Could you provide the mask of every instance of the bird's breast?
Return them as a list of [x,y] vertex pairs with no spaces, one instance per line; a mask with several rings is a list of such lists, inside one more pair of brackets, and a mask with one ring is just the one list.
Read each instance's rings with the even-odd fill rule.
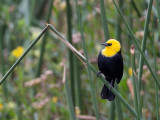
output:
[[103,56],[110,57],[114,56],[117,52],[114,51],[110,49],[103,49],[101,53],[102,53]]

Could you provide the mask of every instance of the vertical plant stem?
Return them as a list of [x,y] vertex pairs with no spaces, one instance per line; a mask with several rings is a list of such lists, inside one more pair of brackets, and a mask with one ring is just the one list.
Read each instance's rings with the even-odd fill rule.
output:
[[[3,52],[4,48],[4,46],[2,34],[2,29],[0,29],[0,53],[1,63],[1,67],[2,75],[6,74],[5,73],[5,60]],[[6,99],[7,97],[7,86],[6,81],[3,85],[3,92]]]
[[75,72],[74,70],[75,74],[76,88],[76,102],[81,111],[82,114],[83,112],[83,106],[82,102],[83,98],[82,100],[81,86],[80,73],[80,68],[79,70],[80,66],[79,61],[77,57],[75,55],[74,57],[74,68]]
[[158,23],[159,33],[159,37],[160,35],[160,11],[159,0],[156,0],[157,9],[158,17]]
[[104,0],[100,0],[100,4],[101,16],[102,24],[105,38],[106,42],[110,37],[109,34],[108,23],[106,14],[105,9],[105,7]]
[[[141,49],[144,54],[146,47],[146,43],[148,32],[149,23],[151,14],[153,0],[150,0],[147,13],[147,17],[145,22],[144,31],[144,36],[143,36]],[[141,101],[140,103],[141,99],[143,98],[140,96],[141,88],[141,79],[143,71],[143,59],[142,55],[140,55],[139,64],[138,80],[139,85],[138,88],[138,93],[137,91],[138,95],[138,99],[139,101],[140,99],[140,101],[137,102],[139,102],[139,105],[138,108],[139,106],[138,111],[139,115],[142,116],[142,108]]]
[[[36,77],[39,77],[41,73],[43,62],[43,58],[45,50],[45,46],[47,42],[46,39],[47,41],[47,37],[48,33],[47,31],[44,35],[41,45],[41,49],[40,56],[38,64]],[[53,0],[50,0],[49,3],[49,8],[47,14],[48,12],[46,21],[49,22],[51,15],[52,10]]]
[[[155,44],[154,40],[155,42],[154,33],[153,35],[152,39],[153,37],[152,42],[152,46],[154,61],[154,72],[157,73],[157,69],[156,64],[157,64],[156,59],[156,53]],[[158,103],[159,100],[158,91],[158,87],[155,82],[156,92],[156,110],[157,116],[157,120],[159,120],[159,101]],[[156,19],[157,20],[155,16],[153,17],[153,21],[152,26],[154,32],[154,23],[156,23]],[[159,34],[160,36],[160,31]],[[158,9],[157,8],[157,10],[158,10]]]
[[30,13],[29,18],[29,26],[31,24],[34,13],[34,11],[36,0],[32,0],[31,3]]
[[[121,105],[121,103],[117,97],[115,99],[116,110],[117,112],[117,116],[119,120],[123,120],[123,115]],[[119,14],[117,13],[118,14],[117,17],[116,30],[116,39],[121,42],[121,22]],[[122,11],[123,1],[124,0],[119,0],[119,6]],[[116,83],[115,84],[115,88],[117,91],[118,93],[118,87]]]
[[112,101],[110,104],[109,119],[110,120],[114,120],[115,118],[115,101]]
[[135,76],[134,71],[136,71],[135,66],[135,49],[133,45],[132,45],[130,49],[131,54],[131,58],[132,72],[132,79],[134,94],[134,102],[135,110],[138,114],[138,106],[137,93],[137,89],[136,85],[137,85],[135,80]]
[[[99,1],[100,3],[101,17],[103,29],[105,38],[105,42],[106,41],[110,38],[109,33],[108,22],[105,10],[105,7],[104,0],[101,0]],[[115,111],[115,106],[114,108],[115,103],[111,102],[110,107],[110,115],[114,115]],[[110,120],[112,119],[112,116],[110,116]]]
[[[119,14],[117,12],[117,16],[116,29],[116,39],[121,42],[121,22]],[[123,11],[123,7],[122,9],[123,4],[123,0],[119,0],[119,6],[121,11]]]
[[[118,97],[116,97],[115,100],[116,107],[118,118],[118,120],[123,120],[123,114],[121,106],[121,103]],[[117,84],[115,82],[115,91],[116,89],[118,93],[119,92]]]
[[135,10],[139,18],[140,17],[142,16],[135,2],[133,1],[135,0],[131,0],[131,5],[132,3],[133,7]]
[[70,120],[76,120],[75,116],[75,112],[72,98],[70,89],[69,85],[68,80],[65,80],[65,91],[68,105],[69,108]]
[[[70,72],[70,77],[71,83],[70,81],[71,85],[71,93],[73,101],[73,105],[75,106],[75,90],[74,85],[75,87],[74,74],[75,76],[74,67],[74,58],[73,54],[71,50],[69,50],[69,58]],[[72,44],[72,23],[71,25],[72,21],[71,23],[72,16],[71,13],[72,13],[71,9],[70,0],[66,0],[67,8],[67,12],[66,10],[67,14],[67,25],[68,31],[67,29],[68,33],[68,39],[71,44]]]
[[92,76],[91,71],[89,68],[88,55],[86,46],[85,42],[85,38],[83,32],[82,20],[81,17],[79,9],[78,2],[79,1],[75,0],[76,4],[77,17],[78,19],[80,29],[81,37],[81,38],[83,42],[83,48],[86,59],[87,67],[88,76],[89,76],[91,90],[92,98],[94,106],[95,113],[97,120],[101,119],[100,118],[99,115],[99,111],[98,110],[96,98],[95,93],[95,89],[94,88]]

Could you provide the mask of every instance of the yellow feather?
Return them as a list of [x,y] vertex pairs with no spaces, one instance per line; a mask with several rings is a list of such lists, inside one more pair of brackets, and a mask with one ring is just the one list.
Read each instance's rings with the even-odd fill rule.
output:
[[102,51],[102,55],[106,56],[107,57],[111,57],[115,55],[116,53],[120,51],[121,47],[120,43],[118,43],[120,42],[114,39],[111,39],[106,42],[107,44],[111,43],[113,45],[109,46],[106,46]]

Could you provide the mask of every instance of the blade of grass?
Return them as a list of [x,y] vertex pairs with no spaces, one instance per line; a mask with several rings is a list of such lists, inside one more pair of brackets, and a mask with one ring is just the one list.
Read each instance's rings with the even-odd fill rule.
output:
[[133,41],[138,49],[138,50],[142,56],[147,66],[153,77],[155,81],[158,86],[159,90],[160,89],[160,85],[156,76],[148,62],[145,56],[138,43],[138,42],[135,37],[132,31],[127,22],[122,13],[117,5],[114,0],[113,1],[113,2],[118,11],[122,18],[126,26],[129,31]]
[[3,83],[8,76],[14,69],[25,56],[31,49],[38,41],[42,36],[44,34],[48,27],[48,25],[47,25],[38,36],[29,46],[21,56],[18,60],[17,58],[17,60],[7,72],[2,78],[0,81],[0,85]]
[[[71,85],[71,91],[74,107],[75,105],[75,87],[74,89],[75,85],[74,77],[75,73],[74,66],[75,62],[74,64],[74,59],[75,59],[71,50],[69,50],[69,58],[70,72],[70,77],[71,83],[70,81]],[[71,9],[70,0],[66,0],[67,9],[66,13],[67,11],[67,27],[68,31],[67,29],[68,33],[68,39],[71,44],[72,44],[72,29],[71,18],[72,20]]]
[[[121,42],[121,32],[122,34],[121,27],[121,22],[119,14],[117,12],[117,16],[116,31],[116,39]],[[116,96],[115,101],[116,109],[118,118],[119,120],[123,120],[123,115],[121,105],[121,103],[117,97]],[[119,6],[121,10],[123,10],[122,6],[123,8],[123,3],[124,1],[123,0],[119,0]],[[118,86],[115,82],[115,89],[118,91],[116,92],[120,92],[118,90]]]
[[109,36],[108,22],[105,10],[105,7],[104,0],[100,0],[100,5],[101,15],[102,19],[100,20],[102,20],[102,24],[104,32],[106,42],[110,37]]
[[[110,89],[119,99],[124,105],[136,118],[141,119],[143,119],[138,116],[138,115],[133,109],[124,99],[112,86],[108,83],[102,75],[100,75],[98,76],[103,83],[109,88],[110,88]],[[87,62],[86,58],[79,52],[65,39],[52,25],[48,24],[49,28],[60,38],[61,38],[61,39],[67,46],[68,47],[72,50],[79,59],[83,62]],[[94,73],[96,75],[98,71],[89,63],[89,69],[91,69]]]
[[135,0],[131,0],[131,3],[136,12],[139,18],[140,17],[142,16],[135,2],[133,1]]
[[[153,51],[153,57],[154,57],[154,72],[157,73],[157,67],[156,67],[157,62],[156,62],[156,49],[155,49],[155,43],[154,40],[156,39],[154,38],[154,34],[153,34],[153,39],[152,39],[152,51]],[[158,96],[158,88],[155,82],[155,88],[156,88],[156,113],[157,113],[157,120],[159,120],[159,102],[158,101],[159,101],[159,96]],[[157,20],[155,16],[153,18],[152,28],[154,32],[154,25],[156,23],[156,21]],[[158,9],[157,9],[158,10]],[[160,32],[159,32],[160,33]],[[160,35],[160,34],[159,34]]]
[[[121,22],[119,14],[117,12],[117,16],[116,27],[116,39],[121,42]],[[123,8],[122,10],[123,4],[123,0],[119,0],[119,6],[122,12]]]
[[91,71],[89,68],[88,55],[86,46],[85,39],[83,32],[83,28],[82,21],[79,9],[78,2],[79,1],[75,0],[76,4],[76,9],[78,21],[80,29],[81,37],[82,40],[84,53],[86,58],[87,68],[88,75],[89,77],[91,90],[92,98],[94,106],[95,113],[97,120],[99,120],[100,119],[99,114],[98,107],[95,94],[95,89],[94,88],[92,76]]
[[[47,42],[47,40],[46,42],[47,38],[48,32],[46,32],[43,37],[43,39],[41,45],[41,49],[40,56],[37,69],[36,77],[39,77],[41,73],[43,62],[43,58],[45,50],[45,46]],[[49,22],[51,15],[53,3],[53,0],[50,0],[49,3],[49,7],[46,21]]]
[[29,26],[31,24],[33,16],[34,16],[34,11],[36,0],[32,0],[31,3],[30,8],[29,21]]
[[64,61],[64,68],[63,79],[65,86],[65,91],[68,105],[69,109],[70,119],[72,120],[76,120],[75,116],[75,112],[72,98],[70,88],[68,81],[67,79],[66,81],[66,64]]
[[160,9],[159,4],[159,0],[156,0],[157,11],[158,15],[158,23],[159,33],[159,37],[160,35]]
[[[0,53],[1,63],[1,67],[2,75],[6,74],[5,73],[5,60],[3,52],[4,46],[4,44],[2,34],[2,29],[0,29]],[[6,84],[7,86],[6,81],[3,85],[3,93],[6,99],[7,97],[7,92],[8,94],[7,90],[7,88]]]
[[[118,120],[123,120],[123,111],[122,113],[121,103],[118,97],[116,97],[115,100],[116,108],[118,116]],[[119,92],[118,87],[118,86],[115,82],[115,89],[118,93]]]
[[83,113],[83,107],[82,100],[83,100],[82,96],[83,98],[81,90],[82,89],[81,86],[81,79],[80,78],[81,70],[79,69],[80,67],[79,61],[77,57],[75,55],[74,57],[74,64],[75,62],[74,66],[75,74],[76,88],[76,93],[75,91],[76,95],[75,93],[76,97],[76,102],[78,106],[80,109],[81,113]]
[[[159,120],[159,104],[158,101],[159,101],[159,96],[158,96],[158,87],[157,84],[155,83],[155,87],[156,87],[156,112],[157,112],[157,120]],[[154,41],[153,42],[152,44],[153,46],[152,46],[153,47],[153,56],[154,56],[154,72],[157,73],[157,70],[156,70],[156,54],[155,54],[155,45],[154,45]],[[154,39],[153,39],[154,40]]]
[[114,120],[115,118],[115,101],[112,101],[110,104],[109,119],[110,120]]
[[[100,0],[99,2],[100,2],[101,18],[103,29],[104,34],[105,38],[105,42],[106,41],[111,37],[109,35],[108,22],[105,10],[105,7],[104,0]],[[115,112],[115,103],[111,102],[110,107],[110,114],[109,118],[110,120],[114,120],[115,116],[114,118],[113,116]]]
[[[144,54],[146,47],[146,42],[148,33],[148,29],[150,20],[151,13],[153,0],[150,0],[148,7],[147,13],[147,17],[145,22],[144,31],[144,36],[143,36],[141,49]],[[140,55],[139,63],[139,67],[138,71],[139,69],[138,76],[138,83],[139,83],[137,94],[138,92],[138,100],[142,99],[140,95],[141,89],[141,79],[143,71],[143,61],[144,63],[142,55]],[[140,107],[138,109],[139,113],[138,111],[139,115],[143,116],[142,115],[142,108],[141,107],[142,105],[137,106]],[[141,102],[138,101],[140,105]]]

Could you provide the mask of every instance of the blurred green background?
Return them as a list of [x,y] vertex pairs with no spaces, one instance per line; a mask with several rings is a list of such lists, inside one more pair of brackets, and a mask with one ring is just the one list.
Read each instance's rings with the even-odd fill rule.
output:
[[[71,91],[73,104],[75,109],[76,116],[85,117],[82,119],[92,120],[96,119],[91,94],[91,89],[86,67],[79,61],[75,55],[70,52],[54,33],[48,30],[39,42],[32,49],[0,87],[0,120],[70,120],[68,103],[66,97],[66,90],[62,81],[63,80],[64,64],[67,66],[66,79],[69,83]],[[75,48],[83,54],[81,35],[79,29],[76,8],[77,8],[74,0],[70,0],[71,11],[69,11],[69,16],[67,16],[67,5],[65,0],[1,0],[0,3],[0,79],[2,77],[30,44],[40,33],[45,26],[46,22],[52,25],[62,34],[68,39],[72,39],[72,43]],[[124,72],[123,77],[119,85],[119,91],[121,95],[130,105],[134,107],[133,90],[133,86],[131,80],[130,80],[133,73],[131,69],[131,59],[130,48],[133,43],[132,43],[130,35],[116,9],[112,1],[113,0],[105,0],[105,7],[106,13],[108,20],[108,25],[110,37],[119,40],[122,46],[122,53],[124,61]],[[97,57],[100,51],[103,47],[99,44],[105,41],[101,19],[100,5],[99,0],[79,0],[78,3],[80,9],[86,46],[88,51],[88,57],[91,64],[97,68]],[[148,0],[130,0],[120,0],[115,2],[117,2],[126,19],[135,35],[140,45],[141,45],[144,32],[144,26],[147,14]],[[154,81],[146,65],[143,66],[142,85],[141,93],[143,96],[143,109],[142,107],[143,118],[147,120],[153,120],[157,119],[156,112],[156,91]],[[157,69],[156,73],[158,78],[160,75],[160,46],[158,24],[158,15],[155,0],[152,6],[152,8],[145,54],[153,69],[154,64],[152,46],[154,43],[157,65]],[[98,106],[99,115],[101,120],[108,120],[110,117],[110,101],[101,99],[100,94],[103,84],[95,74],[92,74],[96,98]],[[123,116],[124,120],[131,120],[135,117],[122,105]],[[139,53],[136,47],[135,50],[135,71],[138,75]],[[72,30],[72,34],[68,33],[69,31],[68,26],[70,26],[69,19],[71,19]],[[113,119],[118,120],[115,110]]]

